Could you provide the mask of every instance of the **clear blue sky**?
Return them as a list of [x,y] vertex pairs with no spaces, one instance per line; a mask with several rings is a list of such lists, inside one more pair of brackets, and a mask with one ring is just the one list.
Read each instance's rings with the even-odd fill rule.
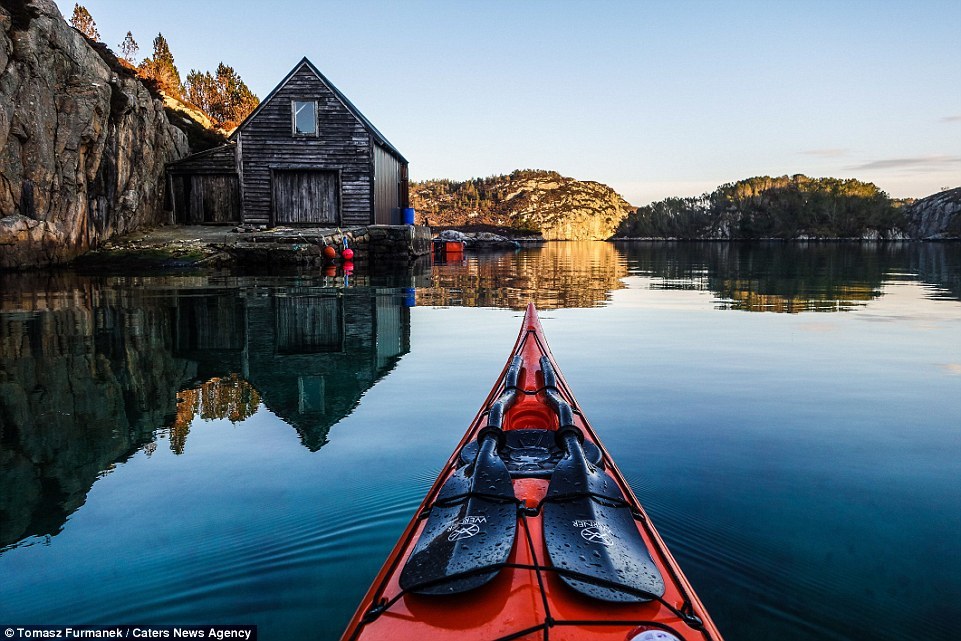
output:
[[[233,66],[256,94],[263,98],[303,56],[308,56],[409,159],[412,178],[471,178],[526,168],[554,169],[567,176],[609,184],[636,206],[669,196],[693,196],[747,176],[801,173],[872,181],[894,197],[918,197],[961,184],[961,4],[958,0],[846,1],[729,1],[427,2],[305,1],[275,2],[85,0],[104,41],[115,50],[129,29],[147,56],[158,31],[166,37],[182,76],[192,69],[211,70],[221,61]],[[56,0],[67,19],[75,2]]]

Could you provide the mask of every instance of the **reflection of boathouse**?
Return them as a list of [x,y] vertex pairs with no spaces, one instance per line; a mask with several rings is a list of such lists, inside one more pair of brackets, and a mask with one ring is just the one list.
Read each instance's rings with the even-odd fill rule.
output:
[[400,289],[307,287],[263,288],[255,280],[227,289],[213,289],[206,280],[176,278],[174,288],[163,288],[163,276],[146,288],[121,287],[68,274],[43,275],[0,281],[7,298],[0,302],[0,551],[30,536],[57,535],[71,513],[80,507],[97,478],[141,449],[155,449],[158,429],[170,427],[170,443],[175,452],[183,450],[195,412],[183,399],[191,397],[206,409],[198,418],[244,419],[261,403],[296,429],[305,445],[313,451],[323,445],[330,427],[353,410],[362,394],[391,370],[409,348],[409,315]]
[[201,381],[235,372],[257,390],[265,407],[296,429],[306,447],[315,451],[325,443],[329,428],[351,412],[363,393],[384,376],[409,349],[409,314],[396,290],[354,288],[342,290],[318,287],[291,288],[281,295],[206,296],[196,297],[186,294],[177,303],[174,330],[174,354],[198,362],[197,376]]

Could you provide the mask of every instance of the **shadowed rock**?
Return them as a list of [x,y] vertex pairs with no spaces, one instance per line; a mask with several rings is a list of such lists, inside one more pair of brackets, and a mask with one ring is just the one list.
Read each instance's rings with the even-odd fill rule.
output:
[[85,37],[66,23],[53,1],[33,0],[0,5],[0,170],[0,269],[21,269],[66,262],[113,235],[163,221],[164,164],[187,154],[187,140],[183,132],[169,123],[162,104],[135,76],[111,68]]

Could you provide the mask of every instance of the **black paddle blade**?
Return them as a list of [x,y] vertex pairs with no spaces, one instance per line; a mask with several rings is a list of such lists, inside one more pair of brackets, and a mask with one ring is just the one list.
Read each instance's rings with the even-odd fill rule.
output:
[[400,584],[403,589],[417,594],[436,595],[461,593],[483,585],[495,577],[511,552],[516,534],[517,510],[511,479],[505,464],[496,454],[496,438],[485,438],[474,463],[460,468],[441,489],[418,541],[400,576]]
[[558,463],[552,476],[543,508],[542,520],[548,554],[553,566],[579,574],[584,579],[557,573],[569,587],[594,598],[611,602],[639,603],[651,600],[647,595],[662,596],[665,588],[664,582],[638,530],[623,494],[612,479],[586,461],[581,444],[574,434],[565,437],[566,456]]

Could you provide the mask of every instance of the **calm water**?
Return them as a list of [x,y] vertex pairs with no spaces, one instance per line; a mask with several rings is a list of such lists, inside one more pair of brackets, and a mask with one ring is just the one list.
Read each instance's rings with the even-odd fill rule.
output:
[[553,352],[583,406],[727,639],[957,639],[961,598],[961,245],[777,245],[553,243],[541,249],[481,257],[381,276],[263,275],[220,274],[92,276],[64,273],[0,278],[0,624],[62,623],[258,624],[262,639],[336,638],[501,369],[529,299],[538,304]]

